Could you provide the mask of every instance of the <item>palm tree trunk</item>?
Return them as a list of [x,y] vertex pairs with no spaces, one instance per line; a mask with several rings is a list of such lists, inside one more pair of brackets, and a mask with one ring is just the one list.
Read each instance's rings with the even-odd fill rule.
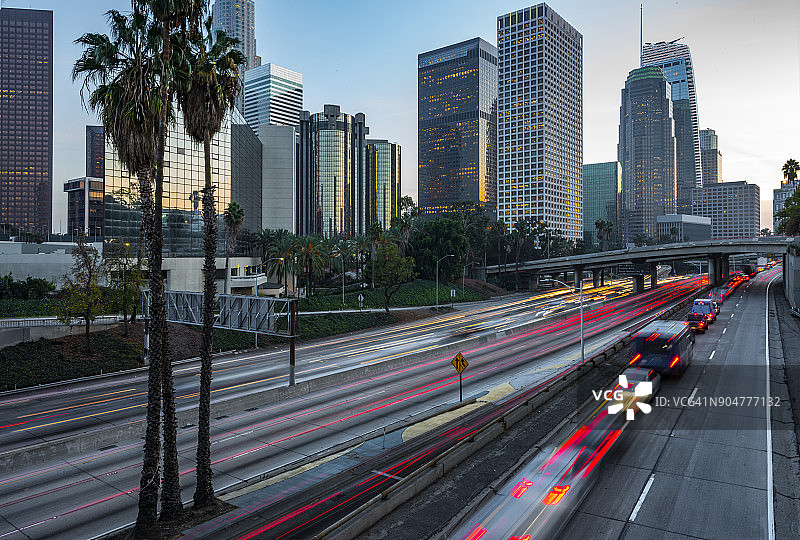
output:
[[[168,82],[162,80],[161,91],[161,119],[159,123],[158,151],[154,197],[154,241],[150,255],[152,258],[150,274],[157,286],[157,291],[151,288],[154,299],[158,299],[158,308],[153,317],[154,333],[160,334],[157,343],[160,349],[162,382],[163,418],[163,443],[164,465],[160,520],[171,521],[181,518],[183,508],[180,493],[179,471],[176,439],[177,425],[175,413],[173,374],[169,353],[164,294],[165,287],[162,272],[162,258],[163,232],[161,220],[162,210],[163,176],[167,123],[167,107],[170,99]],[[162,66],[168,65],[171,56],[170,45],[171,24],[165,20],[162,24]]]
[[210,134],[206,134],[204,142],[205,172],[205,186],[202,200],[204,227],[204,282],[202,339],[197,450],[196,455],[196,468],[197,484],[194,496],[194,508],[201,508],[209,506],[215,502],[212,481],[212,474],[210,452],[210,390],[212,375],[213,315],[216,292],[215,278],[216,268],[215,264],[216,244],[216,215],[213,188],[211,181],[211,163]]
[[[144,453],[138,505],[138,514],[133,534],[134,538],[150,538],[158,535],[157,515],[160,478],[160,459],[161,449],[160,428],[161,406],[161,358],[159,341],[162,333],[157,333],[151,324],[151,343],[149,352],[147,421],[143,454]],[[149,250],[154,241],[153,198],[150,181],[150,170],[138,172],[141,200],[142,222]],[[163,293],[159,302],[156,295],[158,287],[158,277],[154,274],[151,260],[149,279],[150,295],[151,300],[150,313],[151,318],[159,309],[163,311]]]

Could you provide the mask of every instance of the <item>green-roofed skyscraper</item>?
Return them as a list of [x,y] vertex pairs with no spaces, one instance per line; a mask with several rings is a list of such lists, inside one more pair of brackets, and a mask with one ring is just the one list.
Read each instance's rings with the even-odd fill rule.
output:
[[651,238],[656,235],[656,216],[676,213],[676,145],[671,95],[671,87],[660,68],[653,65],[631,70],[622,93],[619,134],[618,159],[622,166],[622,197],[618,230],[623,242],[632,242],[639,233]]

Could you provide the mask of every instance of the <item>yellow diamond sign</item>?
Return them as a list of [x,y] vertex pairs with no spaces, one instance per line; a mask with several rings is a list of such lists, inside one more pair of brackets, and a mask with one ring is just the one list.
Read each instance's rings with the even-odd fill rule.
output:
[[458,372],[460,374],[468,367],[468,363],[461,353],[459,353],[452,359],[451,363],[455,368]]

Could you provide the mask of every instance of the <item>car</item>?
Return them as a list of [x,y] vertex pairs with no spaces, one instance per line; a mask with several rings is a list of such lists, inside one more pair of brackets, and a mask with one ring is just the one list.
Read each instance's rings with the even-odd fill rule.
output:
[[694,344],[694,335],[688,325],[682,321],[653,321],[632,336],[632,342],[635,355],[628,366],[652,369],[661,376],[681,376],[692,360]]
[[698,313],[689,313],[686,318],[688,327],[696,333],[700,333],[704,334],[707,330],[708,322],[706,316],[702,314]]
[[[655,369],[643,367],[630,367],[625,369],[622,375],[626,378],[628,385],[623,391],[624,401],[628,402],[635,399],[640,401],[649,402],[660,388],[661,381],[661,377]],[[651,392],[645,396],[635,396],[635,387],[642,382],[649,382],[652,386]]]
[[708,299],[695,299],[692,306],[691,311],[693,313],[700,313],[706,316],[709,323],[713,324],[716,320],[716,312],[712,304],[712,301]]

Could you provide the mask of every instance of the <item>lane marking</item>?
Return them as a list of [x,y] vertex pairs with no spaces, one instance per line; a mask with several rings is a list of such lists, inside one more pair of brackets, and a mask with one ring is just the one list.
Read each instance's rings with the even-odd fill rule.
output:
[[780,275],[777,273],[767,285],[765,296],[765,360],[766,388],[765,399],[766,433],[767,475],[767,494],[768,540],[775,540],[773,478],[772,447],[771,420],[771,413],[769,400],[770,392],[770,366],[769,343],[769,289],[773,281]]
[[722,332],[722,334],[726,334],[725,333],[727,330],[727,328],[724,328]]
[[733,312],[730,316],[732,319],[734,316]]
[[[698,390],[698,387],[695,387],[689,397],[689,402],[693,401],[694,397],[696,394]],[[713,357],[713,354],[712,355]]]
[[398,480],[403,480],[403,478],[398,476],[393,475],[383,472],[377,470],[373,470],[372,472],[379,475],[383,475],[383,476]]
[[654,480],[654,474],[651,474],[648,481],[643,490],[630,516],[629,521],[634,522],[648,493]]
[[712,360],[715,354],[716,350],[714,350],[709,357],[709,360]]

